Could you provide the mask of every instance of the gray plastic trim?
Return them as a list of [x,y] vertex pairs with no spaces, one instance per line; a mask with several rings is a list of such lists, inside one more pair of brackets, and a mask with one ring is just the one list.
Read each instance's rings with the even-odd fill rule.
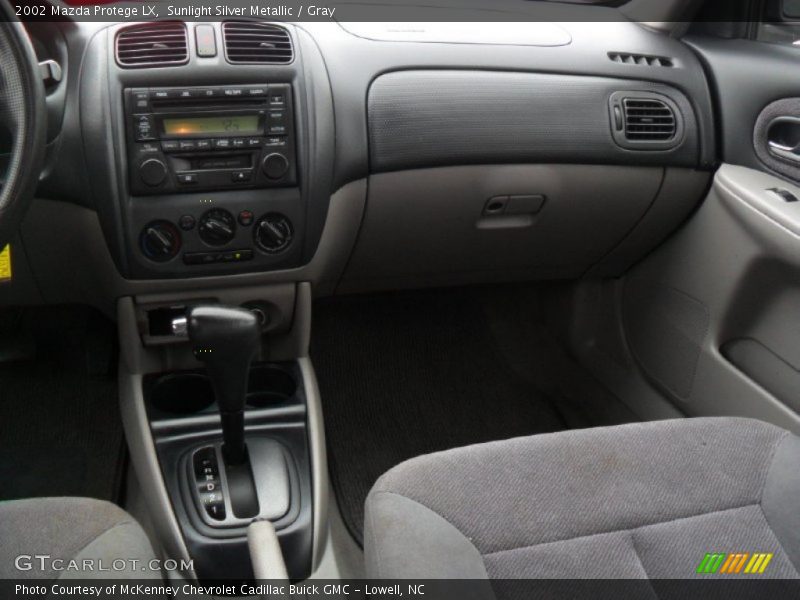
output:
[[751,339],[739,339],[726,343],[722,348],[722,353],[732,363],[754,381],[794,410],[800,413],[800,371],[759,341]]
[[[137,473],[153,524],[168,557],[188,561],[190,557],[173,509],[162,475],[149,426],[144,403],[141,369],[142,365],[136,357],[136,353],[124,349],[138,347],[140,343],[136,326],[132,298],[121,298],[118,307],[118,322],[121,351],[119,370],[120,409],[126,438],[134,468]],[[193,570],[181,574],[189,579],[197,579]]]
[[[691,416],[729,415],[757,418],[796,432],[800,431],[800,415],[723,355],[721,348],[735,339],[754,338],[788,364],[800,364],[800,342],[791,324],[795,322],[800,293],[800,205],[785,202],[768,189],[787,186],[794,193],[800,193],[800,189],[761,171],[725,164],[719,168],[707,198],[689,222],[625,278],[625,296],[630,300],[648,293],[655,299],[650,305],[625,302],[625,325],[639,366],[653,386]],[[656,330],[631,332],[630,328],[649,319],[657,320],[668,314],[670,336],[658,335]],[[708,316],[706,334],[696,331],[698,310]],[[659,353],[640,352],[647,345],[659,346]],[[673,290],[672,299],[665,297],[664,290]],[[692,351],[691,361],[682,348]]]
[[404,26],[400,23],[384,22],[337,22],[340,27],[355,36],[373,41],[398,42],[474,44],[483,45],[510,45],[552,47],[568,45],[572,39],[571,35],[561,26],[553,22],[520,21],[503,23],[503,27],[491,27],[485,22],[462,22],[418,22]]
[[324,424],[319,390],[315,373],[310,358],[306,357],[301,357],[297,360],[301,370],[306,395],[309,445],[311,456],[313,508],[313,536],[312,573],[318,569],[322,561],[329,533],[328,522],[329,498],[330,485],[328,471]]
[[[348,292],[530,279],[575,279],[612,250],[649,210],[661,187],[664,169],[653,167],[632,167],[589,165],[534,165],[484,165],[445,167],[375,174],[370,178],[368,205],[359,238],[337,291]],[[546,196],[545,204],[534,214],[484,214],[488,198],[521,194]]]
[[[698,166],[699,146],[696,119],[690,103],[684,94],[669,86],[651,82],[587,76],[471,70],[467,71],[432,70],[428,71],[401,71],[380,76],[370,86],[368,98],[370,164],[373,172],[448,165],[514,163],[587,163]],[[667,143],[635,143],[626,141],[624,147],[615,138],[609,112],[609,100],[621,96],[657,98],[671,107],[678,122],[675,138]]]

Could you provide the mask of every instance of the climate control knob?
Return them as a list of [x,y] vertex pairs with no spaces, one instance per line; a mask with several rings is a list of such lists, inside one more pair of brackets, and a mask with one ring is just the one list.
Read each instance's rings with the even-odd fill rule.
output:
[[153,157],[142,162],[139,167],[139,174],[142,181],[147,185],[151,187],[157,187],[163,183],[167,176],[167,166],[160,160]]
[[199,222],[198,231],[200,236],[203,241],[212,246],[222,246],[233,240],[236,230],[236,221],[232,214],[223,209],[212,209],[203,214]]
[[157,262],[165,262],[175,257],[179,252],[181,245],[181,237],[177,228],[171,222],[161,220],[149,223],[143,230],[140,236],[140,243],[143,253],[150,259]]
[[286,173],[288,171],[289,165],[288,159],[283,155],[279,153],[271,153],[265,157],[262,163],[262,170],[266,176],[270,179],[276,180],[282,178]]
[[274,254],[284,251],[291,244],[293,237],[293,228],[291,223],[287,217],[278,213],[270,213],[261,218],[254,229],[255,242],[260,249],[267,253]]

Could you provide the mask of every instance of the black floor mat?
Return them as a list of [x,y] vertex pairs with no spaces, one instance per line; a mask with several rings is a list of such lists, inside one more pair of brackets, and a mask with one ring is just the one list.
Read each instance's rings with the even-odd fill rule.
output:
[[0,362],[0,481],[0,500],[44,496],[86,496],[115,501],[120,492],[124,443],[117,396],[115,334],[113,324],[89,308],[73,307],[4,311],[0,315],[0,347],[0,356],[9,357],[15,348],[30,347],[33,355]]
[[[632,420],[625,410],[611,417],[604,408],[599,419],[587,417],[584,402],[568,396],[585,396],[586,378],[549,336],[540,332],[544,329],[537,293],[529,299],[512,288],[501,287],[490,290],[480,288],[370,296],[358,296],[320,301],[315,306],[311,352],[320,385],[329,451],[329,463],[334,490],[347,527],[361,543],[364,499],[376,479],[391,467],[411,457],[453,447],[604,422]],[[542,372],[529,376],[531,356]]]

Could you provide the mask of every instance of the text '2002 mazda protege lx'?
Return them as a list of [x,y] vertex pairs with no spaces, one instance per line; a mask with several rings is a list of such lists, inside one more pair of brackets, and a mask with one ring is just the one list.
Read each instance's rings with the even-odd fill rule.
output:
[[0,598],[259,598],[558,599],[800,598],[800,3],[796,0],[459,0],[329,2],[0,0]]

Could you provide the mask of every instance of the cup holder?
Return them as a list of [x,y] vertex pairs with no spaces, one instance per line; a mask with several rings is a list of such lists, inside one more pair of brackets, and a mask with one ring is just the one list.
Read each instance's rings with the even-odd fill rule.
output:
[[150,392],[150,401],[153,407],[163,412],[179,415],[186,415],[201,412],[214,404],[215,398],[210,381],[205,375],[197,374],[171,374],[160,377],[154,384]]
[[289,401],[296,392],[297,385],[294,379],[285,371],[274,367],[266,366],[255,366],[250,371],[246,401],[248,406],[256,408],[262,408],[279,404]]

